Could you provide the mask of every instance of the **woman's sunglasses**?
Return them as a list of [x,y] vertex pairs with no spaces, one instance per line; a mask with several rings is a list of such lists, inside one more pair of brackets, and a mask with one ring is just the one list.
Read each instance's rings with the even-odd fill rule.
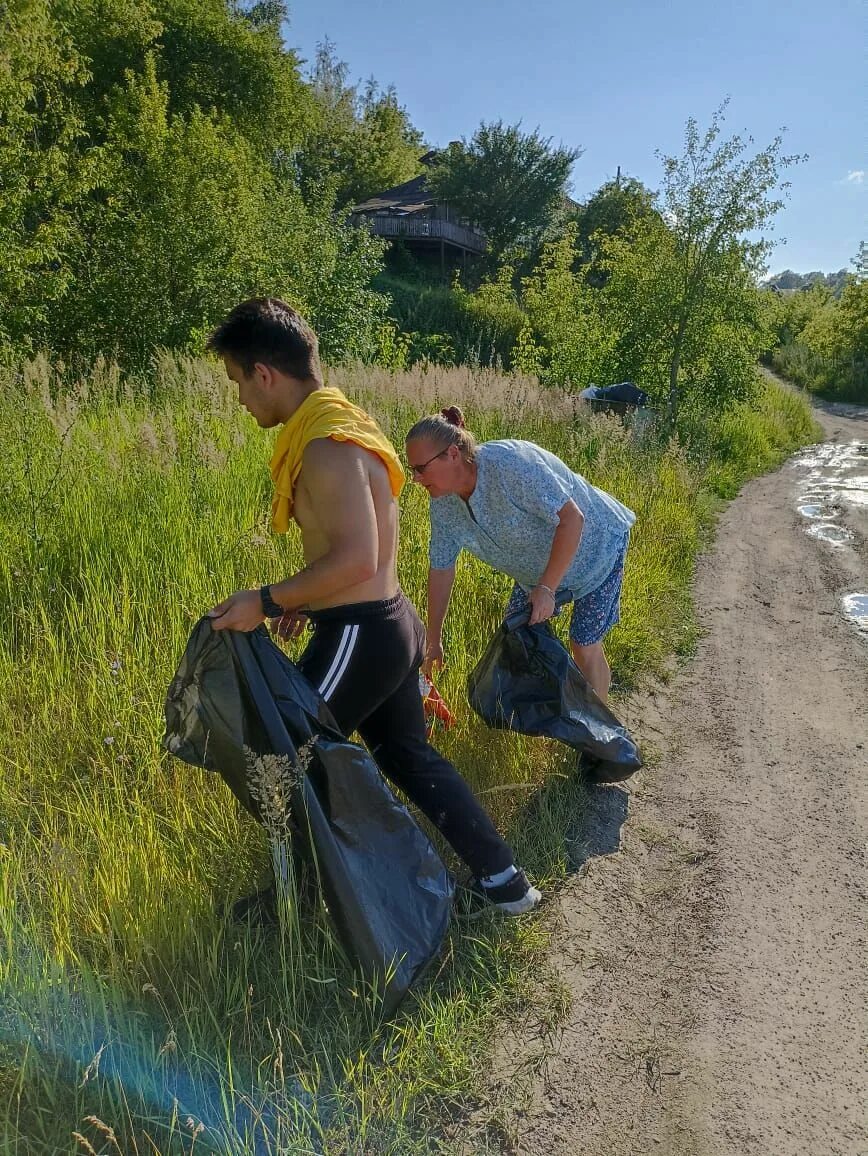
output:
[[447,453],[449,447],[439,452],[425,462],[417,465],[413,465],[407,462],[407,470],[412,478],[416,478],[421,477],[426,469],[433,461]]

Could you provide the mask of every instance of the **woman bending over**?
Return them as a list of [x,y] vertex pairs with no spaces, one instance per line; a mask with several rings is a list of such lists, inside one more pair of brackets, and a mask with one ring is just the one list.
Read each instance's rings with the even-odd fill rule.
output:
[[555,455],[531,442],[508,439],[477,444],[456,405],[414,424],[405,441],[409,474],[429,492],[431,530],[428,587],[428,639],[424,670],[427,675],[443,662],[442,630],[455,577],[455,564],[462,548],[515,580],[507,614],[529,603],[531,624],[545,621],[554,613],[557,595],[564,593],[572,603],[570,634],[573,659],[599,697],[606,701],[612,675],[603,648],[603,637],[619,619],[619,601],[629,533],[636,516],[620,502],[573,471]]

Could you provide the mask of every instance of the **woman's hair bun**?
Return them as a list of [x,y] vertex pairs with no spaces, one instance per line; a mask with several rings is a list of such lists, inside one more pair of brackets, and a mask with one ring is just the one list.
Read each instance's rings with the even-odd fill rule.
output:
[[441,410],[441,416],[450,424],[462,429],[466,428],[464,416],[462,410],[456,405],[452,405]]

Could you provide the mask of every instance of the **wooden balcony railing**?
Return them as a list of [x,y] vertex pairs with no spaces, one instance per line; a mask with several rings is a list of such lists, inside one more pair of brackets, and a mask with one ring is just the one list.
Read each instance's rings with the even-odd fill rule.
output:
[[375,234],[384,237],[400,237],[441,240],[460,246],[475,253],[483,253],[486,248],[486,238],[482,232],[444,220],[427,218],[367,215],[360,215],[357,220],[366,220]]

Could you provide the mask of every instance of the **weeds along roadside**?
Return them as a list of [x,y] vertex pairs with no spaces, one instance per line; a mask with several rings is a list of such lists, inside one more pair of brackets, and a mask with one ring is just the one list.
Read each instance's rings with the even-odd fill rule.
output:
[[[278,941],[237,933],[220,918],[221,904],[253,886],[269,859],[262,833],[240,814],[221,781],[171,760],[160,748],[163,697],[191,627],[202,612],[233,588],[277,579],[299,562],[298,543],[269,533],[269,440],[236,405],[230,385],[210,363],[163,354],[148,381],[127,381],[107,362],[76,381],[43,359],[0,370],[0,851],[0,1089],[3,1150],[161,1152],[427,1152],[423,1121],[470,1098],[494,1023],[532,997],[558,1008],[558,990],[538,981],[546,940],[538,920],[456,922],[441,966],[385,1028],[378,1022],[376,994],[357,990],[317,906],[299,897]],[[421,414],[457,401],[478,438],[517,437],[538,441],[637,511],[623,594],[622,621],[608,639],[616,685],[621,694],[691,645],[690,580],[696,554],[710,532],[716,503],[815,435],[807,408],[785,390],[764,382],[751,406],[694,427],[688,444],[630,431],[614,418],[581,416],[571,397],[489,371],[435,368],[390,374],[367,367],[332,369],[330,380],[367,407],[396,441]],[[570,842],[584,800],[566,753],[551,744],[487,731],[469,712],[463,690],[467,675],[499,621],[510,583],[473,562],[461,564],[446,632],[448,664],[440,688],[460,724],[437,740],[482,796],[530,871],[550,889],[569,868]],[[423,607],[427,559],[427,497],[409,486],[402,499],[401,583]]]

